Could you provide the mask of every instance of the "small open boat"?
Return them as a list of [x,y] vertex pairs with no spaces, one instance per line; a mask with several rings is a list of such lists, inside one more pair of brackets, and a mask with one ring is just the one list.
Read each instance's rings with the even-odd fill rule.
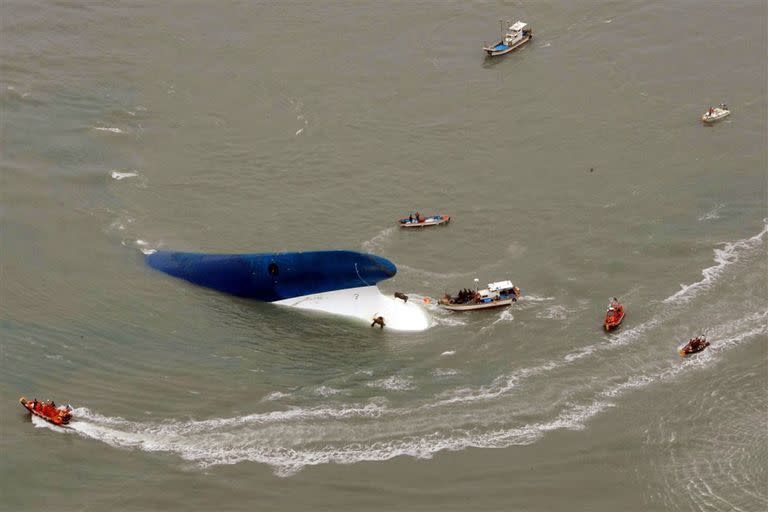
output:
[[507,280],[493,283],[489,283],[487,289],[480,290],[464,289],[459,291],[457,295],[453,296],[446,294],[443,298],[439,300],[439,305],[446,309],[454,311],[465,311],[494,308],[508,306],[517,301],[521,294],[520,289],[514,285],[511,281]]
[[700,335],[696,337],[689,340],[687,344],[680,348],[678,352],[682,358],[702,351],[707,348],[710,344],[706,339],[704,335]]
[[731,111],[728,109],[726,104],[722,103],[717,107],[711,107],[702,115],[701,119],[703,122],[708,124],[713,123],[730,115]]
[[69,406],[56,406],[52,400],[42,402],[35,399],[29,402],[25,397],[21,397],[19,401],[21,405],[27,409],[31,413],[42,418],[51,423],[60,426],[66,425],[70,422],[72,408]]
[[500,40],[490,45],[486,44],[483,48],[487,55],[492,57],[506,54],[528,43],[532,38],[532,30],[525,22],[518,21],[509,27],[509,32],[503,34]]
[[399,219],[400,226],[404,228],[415,228],[433,226],[447,224],[451,219],[451,217],[447,215],[435,215],[427,217],[417,212],[415,214],[411,214],[408,218]]
[[604,329],[609,332],[620,325],[625,315],[624,308],[619,302],[617,298],[613,297],[609,303],[606,312],[604,322]]

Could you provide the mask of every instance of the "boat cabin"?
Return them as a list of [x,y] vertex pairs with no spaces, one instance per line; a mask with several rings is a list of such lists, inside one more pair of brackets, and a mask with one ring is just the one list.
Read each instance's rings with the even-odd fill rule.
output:
[[527,36],[531,29],[525,29],[528,25],[522,21],[518,21],[509,27],[509,32],[505,34],[503,42],[508,46],[511,46],[518,41]]
[[518,295],[512,282],[507,280],[487,284],[487,289],[478,290],[479,298],[478,302],[490,302],[494,300],[503,300],[515,297]]

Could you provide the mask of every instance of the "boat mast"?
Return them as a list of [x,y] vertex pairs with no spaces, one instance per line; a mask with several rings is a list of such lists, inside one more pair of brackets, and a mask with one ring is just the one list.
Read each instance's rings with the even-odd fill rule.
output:
[[504,38],[503,19],[500,19],[500,38],[502,39],[502,43]]

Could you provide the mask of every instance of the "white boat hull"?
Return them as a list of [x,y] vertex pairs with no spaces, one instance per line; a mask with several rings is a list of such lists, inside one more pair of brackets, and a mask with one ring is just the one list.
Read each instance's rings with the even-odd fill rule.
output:
[[504,299],[485,303],[461,304],[440,304],[440,306],[446,309],[454,311],[466,311],[486,309],[509,306],[516,300],[512,299]]
[[400,331],[422,331],[428,329],[431,323],[429,317],[419,304],[383,295],[375,285],[349,289],[337,290],[276,301],[274,304],[308,310],[321,311],[364,321],[370,325],[374,317],[380,316],[384,318],[386,329]]
[[704,114],[701,118],[702,122],[709,124],[709,123],[713,123],[730,115],[731,111],[717,108],[711,116],[708,112]]
[[400,226],[403,228],[417,228],[434,226],[446,224],[450,221],[450,216],[440,216],[436,218],[432,217],[427,218],[422,222],[415,221],[407,222],[400,222]]
[[492,46],[484,47],[484,51],[486,51],[487,55],[492,57],[497,56],[503,55],[511,52],[519,48],[527,43],[531,40],[532,36],[528,36],[510,46],[507,46],[503,49],[497,50],[496,48],[500,45],[504,45],[503,40],[499,41]]

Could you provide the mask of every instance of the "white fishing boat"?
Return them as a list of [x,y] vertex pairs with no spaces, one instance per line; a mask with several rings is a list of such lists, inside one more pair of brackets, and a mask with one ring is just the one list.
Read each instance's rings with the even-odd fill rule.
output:
[[716,107],[711,107],[702,115],[701,120],[706,124],[713,123],[730,115],[731,111],[728,109],[726,104],[723,103]]
[[532,38],[532,30],[525,22],[519,21],[510,26],[507,33],[505,35],[502,28],[502,36],[500,40],[490,45],[486,44],[483,49],[490,57],[503,55],[519,48],[529,42]]
[[511,281],[506,280],[487,284],[487,289],[476,290],[468,289],[460,290],[457,295],[453,296],[446,294],[443,298],[439,300],[439,305],[446,309],[454,311],[465,311],[487,309],[508,306],[517,301],[521,294],[520,289],[514,285]]
[[440,214],[426,217],[418,212],[417,213],[409,215],[409,217],[400,219],[398,224],[403,228],[416,228],[434,226],[446,224],[451,220],[451,216]]

